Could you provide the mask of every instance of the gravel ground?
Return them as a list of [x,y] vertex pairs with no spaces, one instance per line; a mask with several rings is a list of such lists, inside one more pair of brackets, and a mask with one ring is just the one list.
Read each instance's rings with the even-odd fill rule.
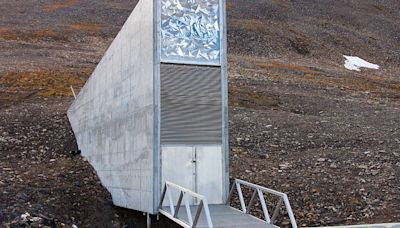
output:
[[[255,77],[253,71],[247,72],[241,68],[237,68],[242,74],[230,80],[231,107],[230,112],[231,178],[240,178],[288,193],[299,224],[305,226],[317,226],[322,225],[395,222],[400,220],[400,148],[400,102],[364,93],[354,94],[354,91],[339,90],[335,88],[323,89],[313,83],[296,80],[296,75],[285,81],[268,76],[268,72],[259,73]],[[238,75],[232,68],[231,75]]]
[[[380,1],[321,1],[229,0],[228,5],[228,41],[229,45],[231,178],[239,178],[281,191],[287,192],[299,224],[308,226],[393,222],[400,221],[400,83],[399,20],[400,6],[396,0]],[[0,223],[5,227],[38,227],[46,225],[52,227],[70,227],[74,224],[80,227],[145,227],[145,217],[140,213],[114,207],[109,194],[101,185],[92,167],[82,157],[69,153],[76,147],[65,114],[71,101],[70,84],[78,90],[90,74],[136,3],[130,0],[111,1],[83,0],[49,1],[26,0],[22,1],[0,1],[0,133]],[[352,72],[344,70],[342,54],[356,55],[381,66],[379,71],[367,70]],[[155,227],[174,227],[171,223],[162,218]],[[288,220],[280,219],[278,224],[286,226]]]
[[[88,162],[79,155],[75,155],[70,152],[76,150],[75,142],[66,117],[66,110],[73,98],[46,98],[34,97],[23,99],[9,106],[5,102],[0,109],[0,216],[0,223],[5,227],[40,227],[44,226],[57,227],[70,227],[75,224],[79,227],[145,227],[146,219],[141,213],[116,207],[112,204],[111,196],[102,186],[95,172]],[[169,222],[162,218],[154,227],[172,227]]]

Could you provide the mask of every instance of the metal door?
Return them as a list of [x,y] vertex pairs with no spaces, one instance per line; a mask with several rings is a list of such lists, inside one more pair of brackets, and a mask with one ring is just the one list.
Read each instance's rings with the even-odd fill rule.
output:
[[[162,146],[162,183],[168,181],[176,184],[205,196],[206,196],[209,204],[219,204],[223,203],[223,179],[222,156],[222,151],[221,146]],[[172,194],[175,204],[179,196],[177,192]],[[192,203],[196,203],[193,200]]]
[[209,204],[223,204],[223,167],[222,163],[223,159],[221,146],[195,146],[196,164],[196,181],[195,179],[196,187],[196,192],[202,195],[206,196],[207,200]]
[[[194,176],[195,170],[194,160],[195,154],[194,148],[191,146],[163,146],[161,151],[162,157],[161,163],[162,167],[162,184],[168,181],[188,189],[195,191],[195,180]],[[176,204],[179,194],[180,193],[175,192],[171,194]],[[165,206],[169,204],[164,201]]]

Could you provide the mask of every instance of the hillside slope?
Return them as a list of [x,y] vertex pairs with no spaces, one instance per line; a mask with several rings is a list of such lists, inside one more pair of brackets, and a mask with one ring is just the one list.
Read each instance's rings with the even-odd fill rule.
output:
[[394,0],[384,1],[361,0],[357,1],[330,0],[326,1],[310,0],[286,0],[282,1],[274,0],[267,1],[263,0],[254,1],[242,0],[233,0],[228,2],[229,10],[229,32],[230,50],[235,53],[241,53],[261,56],[276,57],[297,54],[306,57],[327,59],[333,61],[341,58],[341,54],[358,55],[376,62],[383,66],[399,65],[400,61],[399,45],[400,39],[400,28],[399,24],[400,16],[400,3]]
[[[288,193],[298,221],[301,226],[388,222],[400,220],[400,74],[400,2],[396,0],[227,0],[228,14],[231,178],[240,178]],[[82,86],[136,4],[135,0],[102,1],[90,0],[41,1],[37,0],[12,1],[0,0],[0,142],[0,225],[16,227],[27,225],[20,217],[25,212],[41,217],[43,223],[54,227],[63,223],[69,225],[105,227],[144,227],[144,218],[141,214],[113,207],[110,196],[100,184],[90,165],[79,156],[71,156],[74,143],[65,113],[72,99],[69,85],[78,90]],[[378,70],[347,71],[343,66],[344,61],[343,54],[359,56],[382,67]],[[172,227],[164,220],[160,220],[159,227]],[[287,220],[280,220],[279,224],[287,225]]]

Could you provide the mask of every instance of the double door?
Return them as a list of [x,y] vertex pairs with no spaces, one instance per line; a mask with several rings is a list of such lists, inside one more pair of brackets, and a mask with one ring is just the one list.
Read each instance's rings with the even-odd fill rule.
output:
[[[162,146],[161,157],[162,175],[162,183],[168,181],[193,191],[206,197],[209,204],[219,204],[223,203],[223,173],[224,175],[222,150],[221,146],[211,146],[200,145],[196,146]],[[173,197],[175,202],[178,197],[178,193],[173,193]],[[191,200],[192,204],[196,204],[195,200]]]

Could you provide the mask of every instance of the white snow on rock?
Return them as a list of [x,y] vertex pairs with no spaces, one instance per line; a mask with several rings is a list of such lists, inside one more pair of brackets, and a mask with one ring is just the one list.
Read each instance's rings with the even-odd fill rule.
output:
[[378,69],[379,69],[380,66],[379,65],[368,62],[356,56],[350,56],[342,55],[346,58],[345,63],[344,65],[346,69],[351,70],[357,71],[361,71],[360,67],[361,68]]

